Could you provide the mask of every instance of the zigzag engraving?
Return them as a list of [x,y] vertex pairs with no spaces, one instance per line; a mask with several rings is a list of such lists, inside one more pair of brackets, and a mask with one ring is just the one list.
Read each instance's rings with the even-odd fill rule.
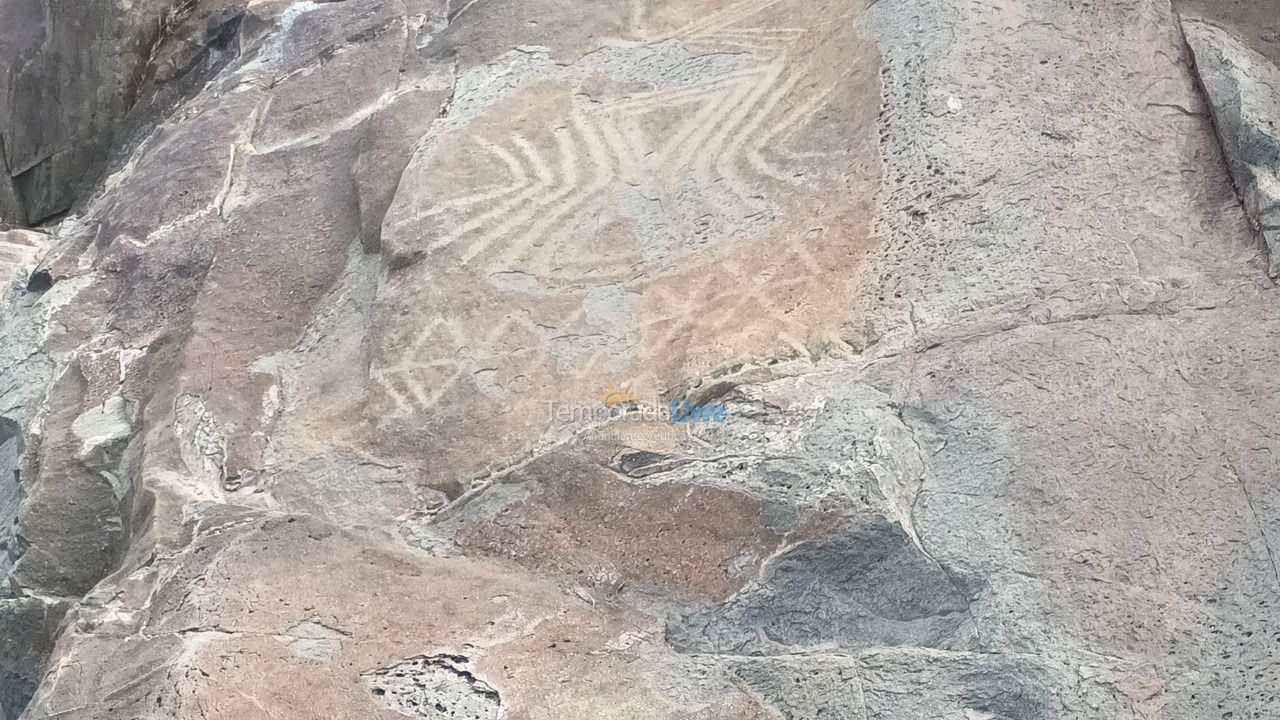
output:
[[[725,188],[745,209],[744,216],[760,211],[760,192],[749,174],[794,185],[800,180],[770,165],[759,148],[775,145],[779,135],[785,140],[830,94],[831,88],[794,105],[758,137],[759,128],[773,116],[804,76],[804,68],[790,68],[786,62],[774,62],[725,77],[701,87],[652,92],[591,106],[574,105],[566,124],[485,142],[482,149],[499,160],[508,173],[507,182],[443,200],[416,217],[423,219],[450,215],[453,228],[428,246],[432,253],[456,245],[458,261],[465,266],[482,258],[498,267],[528,262],[545,269],[564,265],[555,258],[573,258],[566,230],[586,215],[598,215],[609,202],[608,190],[617,184],[648,185],[658,192],[670,191],[686,172],[706,185],[721,179]],[[691,107],[664,138],[649,137],[643,128],[646,115]]]
[[[576,137],[566,130],[558,134],[563,137],[579,140],[586,150],[592,174],[585,186],[580,186],[578,178],[578,160],[580,152],[562,154],[562,168],[563,182],[558,190],[545,204],[541,218],[516,238],[500,257],[499,264],[514,264],[540,245],[556,225],[598,197],[618,176],[619,154],[602,136],[598,126],[576,111],[571,118],[571,126],[579,132]],[[462,259],[468,262],[477,253],[471,252]],[[541,249],[548,253],[554,251],[555,246]]]
[[[382,386],[399,410],[408,413],[416,408],[428,409],[436,405],[463,373],[451,351],[466,344],[465,335],[453,324],[444,319],[437,319],[421,329],[409,343],[410,350],[397,354],[398,361],[390,366],[373,370],[370,377]],[[432,339],[447,335],[436,346],[444,346],[449,352],[444,355],[432,351]]]
[[[502,292],[526,293],[522,312],[512,314],[500,294],[492,307],[469,308],[465,321],[437,321],[413,334],[395,354],[395,363],[372,373],[401,414],[429,410],[480,372],[500,383],[523,374],[548,380],[568,374],[578,378],[615,372],[638,342],[649,348],[679,347],[695,336],[749,349],[751,353],[808,352],[816,331],[809,326],[813,288],[827,288],[829,268],[809,250],[806,235],[782,243],[773,237],[780,218],[795,205],[790,196],[825,154],[812,151],[802,130],[838,90],[841,78],[826,68],[809,68],[812,31],[791,27],[752,27],[760,15],[786,0],[742,0],[668,33],[691,64],[672,71],[670,83],[612,76],[614,64],[592,66],[589,55],[559,75],[560,88],[508,124],[504,135],[480,121],[450,134],[448,151],[468,158],[465,167],[492,175],[478,184],[470,174],[460,183],[445,175],[425,174],[434,199],[414,215],[397,221],[398,228],[420,222],[430,262],[422,264],[423,281],[452,294],[489,276],[510,276]],[[613,285],[644,298],[640,325],[605,328],[583,312],[583,289]],[[641,45],[614,45],[610,59],[634,46],[647,63],[655,50]],[[633,26],[647,21],[641,2],[631,4]],[[701,282],[703,267],[714,270],[715,282]],[[684,276],[674,273],[692,260]]]
[[782,2],[784,0],[743,0],[688,24],[671,35],[675,37],[705,37],[729,29]]
[[371,377],[385,392],[399,413],[407,414],[419,410],[428,410],[440,404],[448,393],[480,372],[491,370],[510,377],[525,371],[512,352],[543,340],[545,332],[522,314],[507,317],[487,328],[487,332],[473,334],[457,319],[438,318],[411,335],[391,356],[397,359],[393,364],[371,369]]
[[[805,289],[829,275],[799,239],[787,245],[784,251],[766,263],[757,258],[752,263],[730,256],[717,264],[718,281],[714,287],[683,283],[668,284],[656,283],[646,288],[646,294],[657,307],[684,309],[680,314],[664,318],[646,328],[646,342],[662,347],[678,344],[680,338],[710,336],[732,343],[736,336],[766,328],[773,332],[779,342],[801,355],[809,354],[805,339],[809,333],[808,325],[792,313],[797,301],[784,302],[784,298]],[[761,263],[767,267],[794,269],[786,278],[761,276]],[[739,326],[744,318],[752,318],[750,331]],[[794,272],[799,267],[805,268],[805,272]]]

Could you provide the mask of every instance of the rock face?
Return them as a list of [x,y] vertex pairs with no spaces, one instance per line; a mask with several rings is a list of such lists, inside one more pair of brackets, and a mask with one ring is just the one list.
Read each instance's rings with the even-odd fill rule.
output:
[[61,0],[8,0],[0,6],[0,63],[6,70],[0,77],[0,222],[34,223],[67,210],[78,193],[87,192],[105,165],[118,125],[132,106],[160,33],[170,29],[193,2],[170,3],[165,0],[113,0],[89,3]]
[[378,1],[244,0],[86,5],[0,0],[4,163],[0,218],[26,226],[71,208],[65,219],[0,234],[6,296],[0,327],[0,704],[2,718],[400,718],[973,719],[1270,717],[1280,705],[1280,574],[1275,555],[1280,536],[1280,303],[1271,277],[1278,74],[1266,39],[1178,15],[1166,0],[1083,3],[1042,0]]
[[1248,214],[1271,253],[1271,276],[1280,276],[1280,115],[1280,67],[1238,41],[1226,30],[1203,21],[1185,20],[1182,25],[1195,55],[1197,71],[1212,108],[1215,124],[1235,183]]

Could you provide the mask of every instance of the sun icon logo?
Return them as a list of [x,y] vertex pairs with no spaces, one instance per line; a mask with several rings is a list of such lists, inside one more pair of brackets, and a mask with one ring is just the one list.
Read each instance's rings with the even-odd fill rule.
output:
[[636,402],[636,398],[631,394],[631,387],[629,383],[625,383],[619,387],[609,383],[605,391],[601,393],[590,396],[598,400],[607,406],[632,402]]

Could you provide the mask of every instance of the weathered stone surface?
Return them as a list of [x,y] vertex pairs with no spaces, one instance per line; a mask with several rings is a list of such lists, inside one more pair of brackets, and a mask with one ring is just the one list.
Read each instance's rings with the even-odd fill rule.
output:
[[162,0],[87,2],[59,0],[14,0],[0,4],[0,63],[6,70],[0,77],[0,222],[19,224],[35,223],[67,210],[79,194],[88,191],[105,165],[118,125],[131,107],[158,35],[192,4]]
[[[9,284],[21,280],[29,284],[32,279],[25,277],[48,237],[43,233],[29,230],[14,229],[0,232],[0,278],[3,278],[5,294],[11,290]],[[38,280],[35,284],[39,286]]]
[[[129,452],[129,441],[134,431],[123,401],[118,400],[80,412],[84,405],[87,381],[80,365],[73,365],[54,381],[46,397],[47,413],[42,424],[45,430],[27,456],[18,486],[22,495],[12,533],[21,540],[9,552],[14,561],[11,579],[27,591],[58,597],[78,597],[86,593],[118,564],[125,550],[131,522],[134,464]],[[103,410],[112,405],[118,413]]]
[[45,662],[50,653],[62,617],[70,606],[71,602],[49,602],[36,598],[0,598],[0,626],[5,630],[0,636],[0,717],[15,718],[20,715],[42,679]]
[[1204,21],[1185,19],[1182,24],[1189,43],[1195,54],[1197,74],[1211,105],[1216,127],[1234,180],[1246,210],[1271,254],[1271,276],[1280,276],[1280,115],[1280,67],[1244,45],[1227,31]]
[[1268,58],[1273,62],[1280,63],[1280,15],[1273,4],[1256,0],[1175,0],[1174,5],[1183,15],[1208,20],[1229,30],[1237,39]]
[[500,713],[500,696],[488,684],[475,678],[466,668],[467,657],[445,655],[413,659],[383,670],[376,671],[366,677],[372,693],[391,709],[410,717],[432,719],[461,718],[468,720],[496,720]]
[[[1231,176],[1267,167],[1267,41],[1184,20],[1163,0],[1109,2],[886,0],[350,2],[200,0],[169,19],[142,67],[119,32],[139,21],[105,4],[104,67],[65,87],[65,119],[97,106],[91,123],[51,129],[112,138],[106,175],[85,185],[73,212],[43,234],[13,230],[0,237],[0,269],[9,277],[0,324],[0,705],[6,718],[352,718],[1025,720],[1268,717],[1279,705],[1279,400],[1280,306],[1251,222],[1267,205],[1238,198]],[[33,52],[22,78],[83,61],[42,54],[3,24],[0,53]],[[721,420],[673,422],[671,408],[715,406]],[[75,157],[40,156],[42,178]],[[30,200],[0,181],[0,204]],[[39,202],[64,204],[51,181]]]
[[[285,716],[397,718],[417,700],[458,695],[452,717],[491,717],[494,705],[539,717],[575,716],[598,708],[601,717],[633,717],[642,710],[685,719],[695,716],[655,688],[627,680],[674,653],[644,639],[655,632],[655,621],[615,601],[591,603],[553,582],[524,576],[499,563],[415,557],[379,537],[343,531],[307,517],[213,512],[200,518],[188,546],[159,577],[134,579],[151,585],[155,593],[141,610],[114,598],[100,607],[83,607],[62,639],[69,654],[61,655],[28,714],[37,718],[60,713],[99,718],[214,716],[253,716],[265,707]],[[324,626],[342,636],[333,654],[322,658],[297,654],[297,628],[301,622]],[[736,709],[757,706],[741,692],[726,688],[697,717],[740,718]],[[88,675],[77,670],[85,661],[104,661],[103,652],[112,658],[102,674]],[[440,718],[429,705],[411,717]]]
[[687,615],[669,626],[667,642],[685,652],[732,653],[749,655],[781,653],[817,646],[860,649],[867,647],[906,645],[925,648],[962,649],[973,644],[961,629],[969,604],[965,594],[933,559],[911,543],[901,527],[881,518],[872,518],[852,527],[842,528],[823,541],[805,543],[778,556],[756,587],[720,607]]

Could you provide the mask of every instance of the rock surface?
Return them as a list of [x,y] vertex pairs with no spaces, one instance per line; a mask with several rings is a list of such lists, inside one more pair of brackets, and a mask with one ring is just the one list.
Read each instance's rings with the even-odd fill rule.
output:
[[[6,295],[0,334],[0,718],[551,718],[826,719],[1264,718],[1280,708],[1280,475],[1280,305],[1269,269],[1267,188],[1277,175],[1274,52],[1218,16],[1181,20],[1166,0],[1085,3],[1036,0],[387,1],[238,0],[86,5],[0,0],[0,60],[16,70],[2,84],[0,218],[26,226],[71,208],[59,222],[0,234]],[[29,119],[55,110],[64,114],[37,137]],[[716,408],[700,421],[672,421],[690,407]]]
[[1197,72],[1211,105],[1216,127],[1235,183],[1248,214],[1271,253],[1271,276],[1280,276],[1280,118],[1280,67],[1241,43],[1226,30],[1203,21],[1185,20],[1182,25],[1195,56]]
[[6,71],[0,78],[0,222],[35,223],[68,210],[77,194],[87,191],[105,166],[119,124],[131,107],[160,35],[171,28],[193,3],[189,1],[171,3],[165,0],[113,0],[88,3],[63,0],[8,0],[0,5],[0,64]]

